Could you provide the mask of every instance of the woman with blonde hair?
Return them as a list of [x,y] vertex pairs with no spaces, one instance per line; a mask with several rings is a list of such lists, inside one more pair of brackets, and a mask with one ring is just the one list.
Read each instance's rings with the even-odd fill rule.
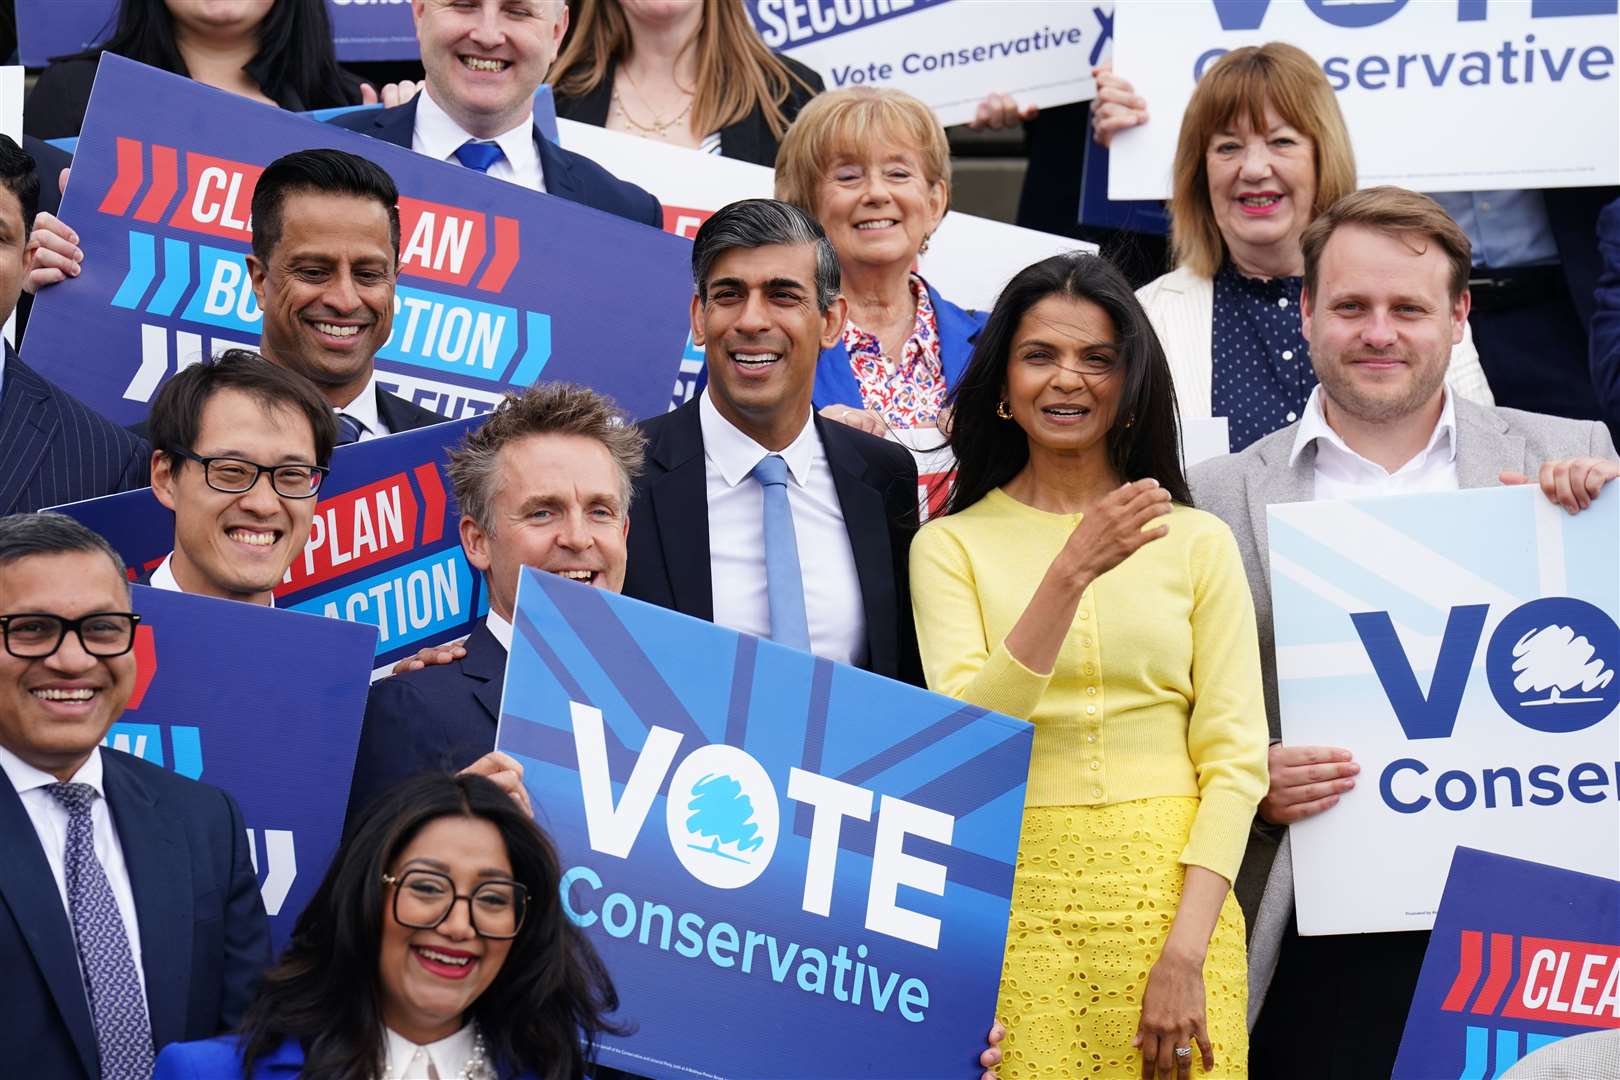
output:
[[576,0],[568,38],[549,75],[560,117],[767,166],[773,164],[780,139],[804,104],[824,88],[820,75],[796,61],[775,55],[759,37],[739,0]]
[[840,341],[820,355],[813,402],[827,417],[882,434],[885,427],[908,428],[936,426],[948,392],[962,375],[985,315],[961,309],[938,294],[913,268],[948,209],[951,174],[949,145],[933,110],[901,90],[855,87],[821,94],[807,105],[785,137],[776,160],[776,197],[810,213],[821,223],[839,257],[849,314]]
[[[1168,356],[1183,416],[1227,416],[1233,452],[1300,418],[1316,381],[1298,311],[1304,262],[1299,239],[1306,225],[1336,200],[1356,189],[1356,170],[1350,138],[1333,91],[1315,60],[1294,46],[1276,42],[1233,50],[1211,65],[1200,80],[1183,115],[1174,159],[1171,200],[1173,270],[1138,291]],[[1098,141],[1109,141],[1117,131],[1146,121],[1146,103],[1107,66],[1098,71],[1099,98],[1091,113]],[[1447,379],[1455,393],[1484,405],[1494,404],[1470,334],[1453,351]]]

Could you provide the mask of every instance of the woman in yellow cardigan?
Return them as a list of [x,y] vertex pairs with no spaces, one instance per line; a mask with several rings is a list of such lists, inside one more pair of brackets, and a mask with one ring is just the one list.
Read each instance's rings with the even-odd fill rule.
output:
[[1034,722],[1035,735],[998,1014],[1008,1027],[1001,1077],[1188,1077],[1196,1054],[1206,1075],[1246,1076],[1246,968],[1242,914],[1230,893],[1257,803],[1267,789],[1267,739],[1254,611],[1236,544],[1220,520],[1192,508],[1181,468],[1173,388],[1163,351],[1131,287],[1105,260],[1066,254],[1027,267],[1003,290],[956,392],[951,443],[959,465],[946,513],[920,530],[910,553],[913,606],[928,686],[938,692]]

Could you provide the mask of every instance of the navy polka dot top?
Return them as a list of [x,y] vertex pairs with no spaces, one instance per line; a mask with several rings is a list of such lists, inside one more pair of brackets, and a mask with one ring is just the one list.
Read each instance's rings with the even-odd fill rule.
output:
[[1234,452],[1301,418],[1306,401],[1317,382],[1303,334],[1298,303],[1302,285],[1300,276],[1261,280],[1243,276],[1228,259],[1221,267],[1213,281],[1212,372],[1212,414],[1228,417],[1230,450]]

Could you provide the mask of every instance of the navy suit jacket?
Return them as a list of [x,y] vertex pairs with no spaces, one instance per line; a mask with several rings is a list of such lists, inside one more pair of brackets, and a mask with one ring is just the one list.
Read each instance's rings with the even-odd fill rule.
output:
[[[587,157],[567,150],[546,139],[536,126],[534,134],[547,193],[562,198],[659,229],[663,228],[663,211],[657,199],[640,187],[621,180]],[[412,149],[417,100],[382,110],[362,110],[335,118],[331,123],[408,149]]]
[[24,512],[149,486],[150,451],[145,441],[108,421],[27,367],[9,346],[5,350],[3,386],[0,390],[0,516]]
[[[903,447],[815,414],[813,419],[828,459],[855,562],[867,628],[867,670],[919,686],[924,686],[909,595],[909,546],[919,522],[917,474],[913,456]],[[713,622],[713,601],[704,453],[698,398],[679,408],[640,424],[648,439],[646,470],[636,481],[630,519],[627,570],[622,594]]]
[[402,781],[427,771],[458,771],[494,749],[507,652],[483,623],[467,637],[465,657],[448,664],[434,665],[377,681],[369,691],[349,800],[345,831],[352,827],[361,812],[382,793]]
[[1611,432],[1620,432],[1620,199],[1615,199],[1601,211],[1596,232],[1602,267],[1594,289],[1594,307],[1590,335],[1590,373]]
[[[159,1057],[152,1080],[236,1080],[242,1076],[242,1066],[237,1037],[231,1036],[172,1046]],[[288,1039],[273,1052],[256,1062],[251,1076],[252,1080],[295,1080],[301,1072],[304,1062],[304,1051],[298,1043]],[[502,1072],[503,1080],[539,1080],[535,1073],[525,1071],[520,1073]]]
[[[107,801],[127,866],[137,912],[148,1009],[155,1046],[212,1036],[236,1026],[271,955],[268,925],[239,808],[226,793],[104,746],[101,751]],[[11,784],[0,784],[0,989],[0,1059],[34,1080],[96,1080],[100,1075],[97,1044],[68,917],[31,820]]]

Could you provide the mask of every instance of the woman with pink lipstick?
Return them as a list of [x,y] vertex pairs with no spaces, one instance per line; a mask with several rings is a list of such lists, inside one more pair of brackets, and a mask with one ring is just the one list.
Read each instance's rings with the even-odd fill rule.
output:
[[942,297],[914,269],[947,211],[950,192],[950,157],[946,136],[930,108],[899,90],[855,87],[821,94],[808,103],[786,135],[776,161],[776,197],[813,215],[825,229],[839,258],[849,314],[839,341],[821,353],[815,377],[813,403],[826,417],[882,435],[885,430],[937,426],[946,397],[966,367],[974,338],[985,321],[984,313],[965,311]]
[[[1273,43],[1231,51],[1214,63],[1199,82],[1183,116],[1174,160],[1171,198],[1173,271],[1144,286],[1138,293],[1165,347],[1183,416],[1227,416],[1232,452],[1299,419],[1316,380],[1298,311],[1304,261],[1298,240],[1306,225],[1334,201],[1356,189],[1356,170],[1349,137],[1333,91],[1316,61],[1294,45]],[[1099,141],[1108,141],[1121,129],[1147,121],[1146,103],[1107,66],[1098,70],[1099,100],[1092,113]],[[1487,405],[1494,403],[1470,335],[1453,351],[1447,382],[1462,397]]]
[[581,1080],[600,1034],[615,1030],[605,1016],[617,1007],[617,995],[592,946],[562,911],[558,890],[561,869],[551,843],[524,811],[488,779],[462,774],[424,776],[402,784],[370,806],[334,857],[324,880],[298,921],[281,961],[265,975],[236,1035],[166,1047],[157,1062],[153,1080],[204,1080],[318,1077],[322,1080],[402,1080],[420,1077],[472,1080]]

